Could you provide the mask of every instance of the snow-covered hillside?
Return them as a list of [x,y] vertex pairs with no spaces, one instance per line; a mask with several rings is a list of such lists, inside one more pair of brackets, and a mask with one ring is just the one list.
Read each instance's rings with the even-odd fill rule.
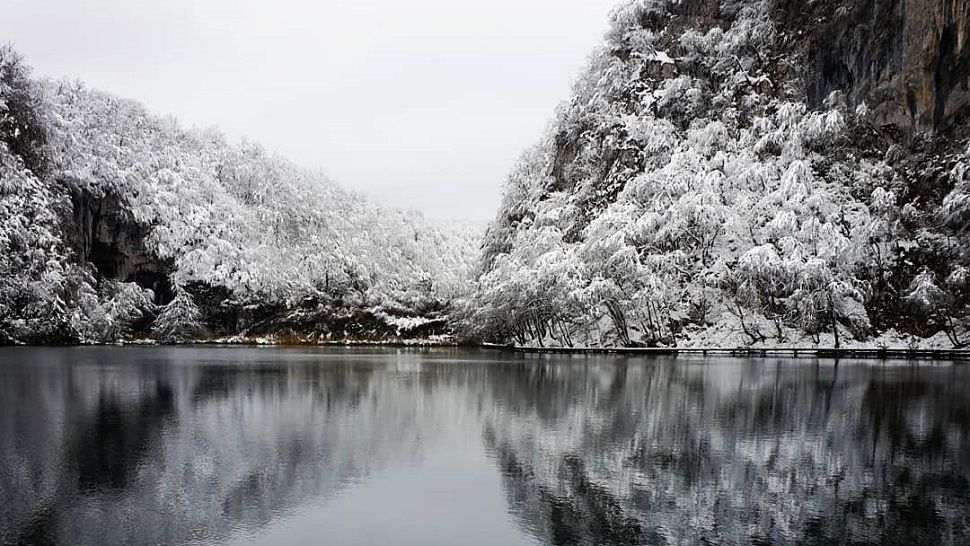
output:
[[970,0],[626,0],[612,12],[610,29],[541,139],[513,167],[497,217],[483,236],[475,226],[435,223],[416,213],[387,209],[247,142],[231,145],[215,130],[188,130],[133,103],[68,81],[37,81],[10,47],[0,51],[0,342],[105,342],[145,336],[167,341],[244,335],[298,341],[364,339],[376,341],[456,332],[475,340],[568,346],[865,345],[960,347],[970,338]]
[[453,301],[463,294],[476,257],[480,231],[476,226],[427,220],[418,213],[386,208],[333,184],[322,174],[302,169],[250,142],[230,145],[216,130],[184,130],[175,120],[153,116],[137,103],[66,81],[35,81],[16,52],[6,46],[0,56],[0,342],[108,342],[153,332],[161,339],[175,340],[246,333],[287,334],[333,339],[406,335],[398,323],[421,324],[427,334],[445,332],[444,318]]
[[958,346],[970,341],[970,151],[967,120],[970,102],[970,1],[953,2],[738,0],[627,0],[613,12],[610,30],[540,142],[523,154],[509,177],[499,215],[487,231],[477,294],[468,308],[468,323],[478,337],[491,341],[564,345],[831,345],[896,343]]

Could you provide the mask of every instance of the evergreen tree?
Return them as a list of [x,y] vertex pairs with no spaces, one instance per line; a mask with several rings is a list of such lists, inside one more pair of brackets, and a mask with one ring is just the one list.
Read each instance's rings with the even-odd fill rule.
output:
[[177,343],[195,339],[203,332],[203,323],[201,313],[188,291],[178,286],[174,299],[162,308],[152,327],[152,332],[159,341],[165,343]]

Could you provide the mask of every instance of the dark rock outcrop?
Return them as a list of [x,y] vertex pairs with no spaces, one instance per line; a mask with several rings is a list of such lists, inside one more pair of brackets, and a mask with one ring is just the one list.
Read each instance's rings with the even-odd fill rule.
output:
[[791,48],[800,54],[806,95],[810,105],[820,106],[832,92],[841,91],[851,105],[867,104],[876,124],[895,126],[906,131],[941,131],[947,129],[970,104],[970,0],[852,0],[830,1],[778,0],[775,20]]
[[[797,62],[774,67],[780,80],[798,76],[806,100],[812,107],[821,107],[832,92],[841,92],[851,106],[867,103],[875,124],[895,126],[904,132],[940,132],[951,128],[970,104],[970,0],[774,0],[772,18],[778,30],[782,52]],[[640,26],[660,31],[666,28],[674,30],[670,35],[677,36],[680,29],[693,28],[703,32],[714,26],[726,27],[736,14],[735,4],[713,0],[684,0],[669,5],[670,19],[658,13],[646,12]],[[790,66],[798,66],[797,74],[785,72]],[[626,52],[616,51],[622,59]]]
[[164,304],[171,300],[173,295],[169,280],[171,265],[153,255],[146,247],[145,240],[150,230],[134,220],[126,203],[114,195],[96,196],[82,189],[74,188],[70,191],[73,213],[66,231],[66,238],[80,263],[91,263],[101,277],[124,282],[133,282],[154,291],[157,303]]

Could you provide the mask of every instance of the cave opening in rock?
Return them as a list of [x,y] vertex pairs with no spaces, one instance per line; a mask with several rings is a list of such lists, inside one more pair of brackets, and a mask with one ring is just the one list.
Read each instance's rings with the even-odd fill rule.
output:
[[175,296],[169,279],[170,265],[150,252],[145,242],[150,230],[134,220],[129,212],[124,200],[114,195],[94,196],[82,190],[73,192],[72,199],[74,210],[72,240],[79,262],[93,264],[99,278],[135,283],[144,288],[153,290],[155,303],[161,305],[168,304]]

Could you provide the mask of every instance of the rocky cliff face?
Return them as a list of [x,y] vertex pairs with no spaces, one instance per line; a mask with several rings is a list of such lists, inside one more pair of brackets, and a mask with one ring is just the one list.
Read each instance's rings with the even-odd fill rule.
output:
[[127,205],[114,195],[97,196],[80,189],[71,189],[72,214],[65,233],[68,244],[74,250],[77,261],[82,264],[91,263],[103,278],[124,282],[134,282],[145,288],[153,290],[157,304],[165,304],[172,300],[172,291],[168,279],[172,266],[158,258],[146,248],[145,239],[150,231],[132,218]]
[[779,0],[774,18],[784,33],[789,48],[798,52],[804,61],[802,74],[809,103],[817,107],[833,92],[842,91],[852,106],[867,102],[876,123],[894,125],[906,130],[939,131],[949,128],[970,104],[970,0],[853,0],[827,1]]
[[[970,103],[970,0],[770,0],[773,22],[779,33],[780,41],[776,59],[762,59],[768,62],[786,60],[773,68],[780,80],[796,76],[801,82],[793,89],[805,97],[812,107],[821,107],[832,92],[841,92],[852,107],[866,102],[876,124],[896,126],[905,131],[940,131],[950,128]],[[706,30],[715,26],[727,28],[736,15],[741,2],[710,0],[683,0],[668,7],[675,20],[654,13],[648,14],[641,23],[644,28],[667,29],[673,39],[684,29]]]

